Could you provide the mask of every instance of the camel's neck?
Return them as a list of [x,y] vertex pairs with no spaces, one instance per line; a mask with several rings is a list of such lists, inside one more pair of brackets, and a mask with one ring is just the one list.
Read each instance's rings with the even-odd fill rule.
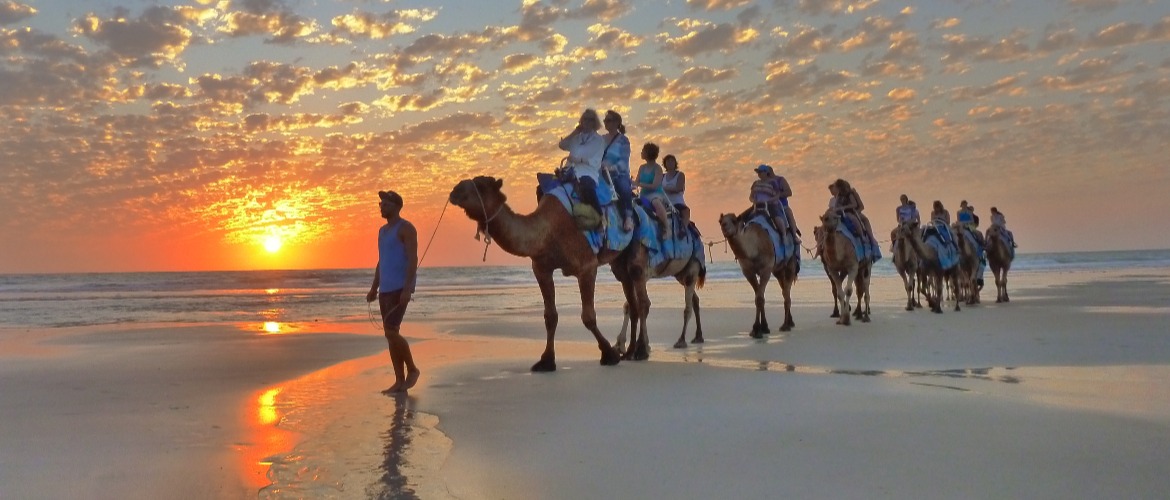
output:
[[738,231],[727,239],[728,243],[737,259],[752,259],[756,257],[755,253],[759,242],[759,236],[756,232],[752,230],[752,225]]
[[550,211],[546,209],[547,204],[540,204],[532,214],[526,215],[517,214],[505,203],[488,224],[488,234],[503,250],[511,254],[524,257],[532,257],[540,254],[545,248],[552,233],[551,228]]
[[937,258],[934,248],[927,245],[919,238],[912,234],[911,235],[903,236],[903,240],[907,241],[913,250],[920,258],[925,259],[932,260]]

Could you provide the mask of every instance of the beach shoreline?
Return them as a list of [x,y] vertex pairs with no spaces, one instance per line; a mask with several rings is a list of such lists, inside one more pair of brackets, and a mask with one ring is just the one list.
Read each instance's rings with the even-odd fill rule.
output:
[[[833,304],[821,280],[801,280],[794,291],[795,331],[750,340],[750,290],[745,282],[715,281],[702,290],[706,344],[672,350],[681,322],[680,286],[662,280],[652,283],[651,360],[599,367],[597,347],[581,325],[571,290],[561,296],[556,373],[529,373],[545,342],[540,315],[501,311],[426,316],[403,324],[424,376],[407,397],[381,395],[393,380],[381,335],[367,323],[291,324],[274,336],[257,324],[110,326],[5,331],[0,374],[21,389],[0,395],[4,415],[0,497],[150,498],[179,491],[197,498],[576,498],[639,495],[703,498],[733,489],[746,498],[973,497],[1004,496],[1084,498],[1106,494],[1143,498],[1170,486],[1152,467],[1170,442],[1170,348],[1163,335],[1170,268],[1013,275],[1011,304],[989,303],[939,315],[901,311],[901,281],[892,276],[874,280],[873,323],[841,327],[827,316]],[[598,316],[602,330],[612,343],[622,319],[607,308]],[[782,316],[778,286],[769,289],[768,315],[776,325]],[[68,483],[57,480],[67,470],[78,476]]]

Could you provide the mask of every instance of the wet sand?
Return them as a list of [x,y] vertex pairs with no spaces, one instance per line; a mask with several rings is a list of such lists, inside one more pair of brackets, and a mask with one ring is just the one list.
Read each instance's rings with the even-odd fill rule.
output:
[[[149,327],[117,325],[102,327],[5,331],[0,337],[0,455],[0,499],[58,498],[123,499],[190,498],[255,498],[257,489],[268,483],[263,457],[292,447],[297,437],[274,426],[279,410],[265,405],[281,382],[353,358],[384,350],[384,340],[379,336],[315,333],[310,327],[273,336],[256,325],[173,325]],[[345,328],[323,327],[327,331],[341,331]]]
[[[707,343],[684,350],[670,349],[682,322],[669,297],[678,287],[657,287],[651,361],[598,367],[595,347],[588,343],[560,349],[556,374],[528,373],[542,346],[536,342],[524,362],[487,360],[445,369],[427,379],[418,407],[438,416],[438,427],[455,443],[441,474],[452,498],[756,498],[1160,498],[1170,489],[1170,477],[1163,472],[1170,448],[1170,341],[1165,327],[1170,296],[1170,272],[1140,272],[1016,276],[1011,304],[989,303],[939,315],[901,310],[896,281],[884,280],[874,292],[873,323],[842,327],[828,318],[829,302],[797,306],[797,330],[758,341],[747,337],[751,311],[720,298],[748,293],[746,283],[718,283],[704,291],[714,305],[703,309]],[[539,339],[540,324],[487,322],[456,327],[453,334],[479,332],[494,337],[502,329]],[[585,332],[562,311],[563,338],[582,338]],[[773,326],[781,322],[776,289],[768,310]],[[797,287],[822,284],[810,279]]]
[[[681,327],[680,287],[664,280],[654,283],[650,361],[599,367],[597,349],[579,321],[573,291],[558,290],[561,316],[557,373],[529,373],[544,344],[540,311],[449,318],[403,325],[424,375],[408,397],[387,397],[379,393],[393,382],[383,340],[368,324],[322,325],[282,336],[217,326],[183,327],[183,335],[121,326],[8,335],[1,347],[0,498],[582,498],[779,498],[1162,497],[1170,482],[1163,469],[1170,447],[1170,347],[1165,330],[1170,294],[1170,269],[1015,275],[1011,304],[990,303],[940,315],[902,311],[900,281],[887,277],[874,284],[873,322],[845,327],[832,324],[826,281],[804,278],[796,288],[796,331],[749,339],[751,293],[745,282],[710,283],[702,292],[705,345],[671,349]],[[772,284],[767,311],[774,329],[781,321],[779,288]],[[602,310],[601,327],[612,340],[621,322],[614,311]]]

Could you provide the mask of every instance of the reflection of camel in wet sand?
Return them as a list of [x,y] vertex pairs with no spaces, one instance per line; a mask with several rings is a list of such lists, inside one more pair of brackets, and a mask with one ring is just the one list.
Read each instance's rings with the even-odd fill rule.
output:
[[969,305],[979,304],[979,293],[982,286],[976,281],[981,264],[979,250],[975,244],[968,236],[968,230],[959,223],[954,223],[951,228],[959,249],[959,260],[957,268],[957,275],[956,300],[963,300]]
[[821,217],[822,225],[815,228],[814,232],[821,250],[820,255],[836,295],[837,306],[841,314],[836,324],[850,325],[850,302],[854,284],[858,278],[861,266],[854,245],[845,235],[837,231],[837,226],[840,222],[840,217],[837,213],[830,211]]
[[[898,235],[900,239],[909,243],[918,257],[921,274],[927,300],[932,312],[942,313],[941,305],[943,300],[943,284],[945,280],[952,279],[955,273],[954,267],[948,270],[943,269],[937,251],[933,246],[925,244],[921,239],[917,224],[912,224],[898,227]],[[960,305],[956,300],[955,311],[960,311]]]
[[[530,258],[533,271],[543,296],[546,333],[546,346],[540,360],[532,366],[532,371],[552,371],[556,369],[555,361],[554,340],[558,320],[552,271],[560,269],[565,276],[577,277],[582,303],[581,317],[585,326],[593,335],[601,352],[601,365],[616,365],[621,357],[598,329],[594,304],[596,275],[598,266],[613,262],[619,257],[619,251],[603,250],[598,256],[594,254],[588,242],[577,226],[573,217],[555,197],[546,197],[540,201],[535,211],[528,215],[518,215],[506,204],[506,197],[501,190],[503,181],[491,177],[482,176],[459,182],[449,195],[450,203],[460,207],[508,253]],[[632,299],[628,290],[626,299],[636,304],[647,295],[644,278],[634,284],[637,297]]]
[[719,221],[721,230],[733,252],[744,276],[752,287],[755,294],[756,315],[750,335],[754,338],[761,338],[762,334],[770,333],[765,314],[765,290],[771,275],[775,276],[781,287],[784,300],[785,319],[779,331],[790,331],[795,325],[791,312],[791,289],[797,278],[799,263],[796,254],[782,262],[777,262],[772,242],[766,229],[757,224],[740,225],[734,214],[721,214]]
[[987,253],[987,259],[994,276],[997,290],[997,303],[1010,302],[1007,290],[1007,275],[1014,258],[1014,252],[1010,243],[997,226],[992,226],[986,231]]
[[897,237],[897,229],[895,229],[895,234],[893,248],[893,262],[896,269],[903,281],[907,296],[907,304],[904,310],[913,311],[915,307],[922,307],[916,297],[917,291],[916,282],[918,271],[918,257],[909,243],[901,238]]

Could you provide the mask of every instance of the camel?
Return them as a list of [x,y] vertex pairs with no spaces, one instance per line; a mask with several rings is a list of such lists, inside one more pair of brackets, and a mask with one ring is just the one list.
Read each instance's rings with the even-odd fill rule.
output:
[[1007,290],[1007,275],[1014,258],[1014,250],[997,226],[992,226],[987,230],[985,238],[988,246],[986,252],[988,263],[994,275],[997,292],[996,303],[1010,302]]
[[[672,276],[684,287],[684,319],[681,333],[673,348],[687,348],[685,337],[693,309],[697,329],[690,343],[704,343],[700,313],[700,304],[696,289],[704,286],[706,274],[706,267],[700,256],[694,255],[689,259],[671,259],[663,263],[660,269],[654,271],[650,278],[658,278]],[[649,348],[643,328],[641,337],[637,335],[639,324],[631,314],[629,298],[624,307],[623,325],[615,343],[619,352],[624,352],[627,359],[648,359]],[[647,252],[643,245],[631,245],[624,254],[623,258],[645,259],[644,263],[650,260],[647,255],[624,255],[626,253],[632,254],[638,251],[635,246],[641,248],[641,252]],[[632,326],[630,331],[636,338],[631,342],[629,350],[624,349],[626,338],[627,326]],[[613,268],[616,277],[621,270],[631,267],[620,265]],[[623,292],[630,293],[625,290],[626,280],[618,278],[623,284]],[[644,306],[648,310],[649,304],[648,298]],[[639,344],[638,339],[643,339]]]
[[958,223],[954,223],[951,228],[953,234],[956,240],[959,251],[959,261],[957,275],[956,300],[963,300],[969,305],[979,304],[979,294],[981,287],[977,280],[981,266],[981,256],[977,245],[968,238],[968,230]]
[[[941,305],[944,299],[943,286],[945,280],[954,280],[957,266],[947,269],[943,268],[937,251],[934,247],[923,242],[917,224],[910,224],[898,227],[898,235],[900,239],[908,243],[918,257],[920,276],[931,311],[935,313],[942,313]],[[959,301],[955,300],[955,312],[960,310]]]
[[[448,195],[451,203],[464,209],[468,217],[477,222],[482,230],[508,253],[529,258],[543,298],[546,345],[539,361],[531,367],[534,372],[556,371],[554,339],[559,317],[556,309],[553,271],[560,269],[565,276],[577,277],[582,303],[581,317],[585,327],[593,334],[601,354],[600,364],[605,365],[617,365],[621,358],[619,352],[613,348],[597,327],[594,299],[597,268],[612,263],[624,252],[603,249],[597,256],[577,226],[573,217],[555,197],[545,196],[532,214],[518,215],[506,204],[506,197],[502,191],[503,180],[485,176],[460,181]],[[640,280],[641,289],[634,290],[636,297],[631,302],[639,305],[638,299],[646,297],[645,280]],[[626,273],[637,272],[627,268]],[[626,265],[636,264],[627,260]]]
[[851,324],[850,317],[850,301],[855,283],[859,274],[861,265],[853,243],[843,234],[837,231],[837,227],[840,222],[840,215],[830,210],[821,217],[822,225],[815,228],[814,233],[821,248],[820,256],[831,281],[840,313],[837,324],[847,326]]
[[757,339],[770,332],[765,313],[765,292],[770,276],[775,276],[781,287],[784,303],[785,318],[779,330],[785,332],[790,331],[795,325],[791,312],[791,291],[799,271],[799,255],[794,252],[793,256],[781,262],[777,262],[772,242],[766,229],[756,224],[740,225],[735,214],[722,214],[719,219],[720,228],[734,254],[744,276],[752,287],[755,295],[755,316],[750,336]]
[[907,295],[907,304],[905,308],[906,311],[912,311],[917,307],[921,307],[920,303],[917,299],[916,295],[918,291],[916,284],[918,272],[918,258],[911,247],[909,243],[896,236],[897,230],[895,228],[895,236],[893,239],[893,259],[894,265],[897,271],[902,278]]

